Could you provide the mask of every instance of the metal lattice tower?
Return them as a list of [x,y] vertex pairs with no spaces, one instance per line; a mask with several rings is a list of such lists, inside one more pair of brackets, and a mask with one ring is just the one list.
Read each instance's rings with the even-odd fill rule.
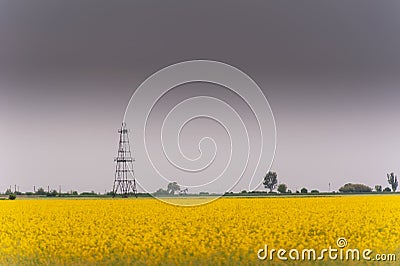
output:
[[128,128],[127,130],[126,125],[123,121],[121,128],[118,130],[119,136],[119,141],[118,154],[114,161],[116,162],[115,179],[113,187],[113,197],[115,197],[119,191],[123,197],[128,197],[131,192],[137,197],[136,182],[133,169],[133,162],[134,160],[131,155],[128,133]]

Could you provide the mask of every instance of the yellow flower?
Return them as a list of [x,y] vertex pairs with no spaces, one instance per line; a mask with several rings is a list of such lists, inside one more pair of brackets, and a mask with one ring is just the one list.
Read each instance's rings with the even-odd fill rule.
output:
[[400,247],[400,232],[396,226],[400,223],[400,196],[352,196],[351,197],[245,198],[222,198],[210,204],[194,207],[180,207],[168,205],[153,199],[93,199],[71,200],[49,199],[0,201],[0,265],[161,265],[243,265],[266,264],[257,258],[257,251],[267,245],[269,249],[310,249],[321,250],[330,246],[337,248],[336,240],[343,236],[347,241],[347,248],[370,249],[375,253],[397,253]]

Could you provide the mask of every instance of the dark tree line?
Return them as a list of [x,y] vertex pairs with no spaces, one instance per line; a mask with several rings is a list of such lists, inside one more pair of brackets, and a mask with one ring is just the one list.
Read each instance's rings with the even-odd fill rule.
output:
[[[278,192],[283,194],[292,192],[288,189],[286,184],[278,184],[278,177],[276,172],[269,171],[264,178],[263,183],[264,187],[271,193],[277,188]],[[362,184],[358,184],[348,183],[339,188],[339,191],[343,193],[363,193],[371,192],[374,190],[369,186]],[[375,185],[375,192],[396,192],[398,185],[398,180],[396,175],[392,172],[393,173],[387,174],[387,181],[392,188],[387,187],[383,189],[381,185]],[[308,194],[308,189],[303,187],[300,191],[296,191],[296,193]],[[311,193],[319,193],[319,190],[312,190]]]

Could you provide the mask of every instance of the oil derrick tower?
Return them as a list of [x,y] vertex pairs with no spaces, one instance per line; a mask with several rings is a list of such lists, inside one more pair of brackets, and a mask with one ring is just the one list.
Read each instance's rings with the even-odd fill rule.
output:
[[115,178],[113,188],[113,198],[120,192],[123,197],[128,197],[131,192],[137,197],[136,182],[133,169],[133,162],[134,160],[131,155],[128,133],[128,128],[127,130],[126,125],[123,121],[121,128],[118,130],[119,136],[118,156],[114,160],[116,163]]

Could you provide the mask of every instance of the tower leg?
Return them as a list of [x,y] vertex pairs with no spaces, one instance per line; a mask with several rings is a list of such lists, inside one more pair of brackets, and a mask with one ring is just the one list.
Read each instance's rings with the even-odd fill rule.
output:
[[114,183],[112,193],[112,198],[114,198],[116,196],[115,183],[114,181]]
[[136,187],[136,181],[134,178],[133,183],[133,191],[136,198],[138,197]]

